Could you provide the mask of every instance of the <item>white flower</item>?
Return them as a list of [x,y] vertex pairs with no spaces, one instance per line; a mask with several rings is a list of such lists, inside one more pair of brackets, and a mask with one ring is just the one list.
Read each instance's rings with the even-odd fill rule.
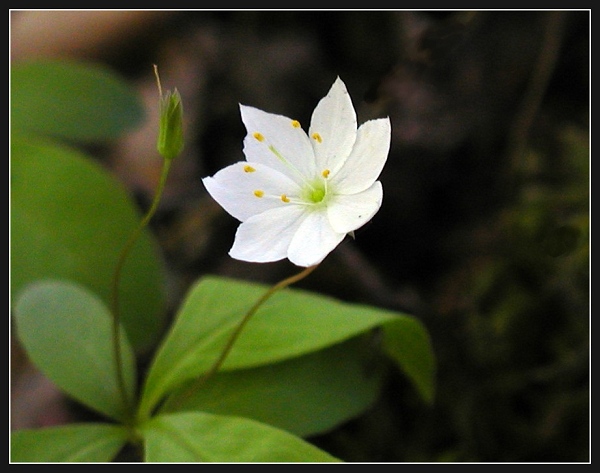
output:
[[204,179],[203,183],[210,194],[228,213],[242,222],[237,230],[234,243],[229,253],[233,258],[250,262],[271,262],[287,258],[296,265],[306,267],[318,264],[350,233],[364,225],[376,214],[382,203],[383,192],[381,183],[377,180],[387,159],[390,144],[391,128],[389,118],[369,120],[357,128],[356,114],[344,83],[338,77],[326,97],[319,102],[313,113],[308,134],[303,130],[299,122],[281,115],[271,114],[249,106],[240,105],[242,120],[247,130],[244,145],[245,161],[235,163]]

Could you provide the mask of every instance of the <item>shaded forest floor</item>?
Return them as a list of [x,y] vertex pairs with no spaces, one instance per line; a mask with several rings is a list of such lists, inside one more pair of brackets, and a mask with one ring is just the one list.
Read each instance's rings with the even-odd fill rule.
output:
[[[277,11],[159,12],[106,23],[106,32],[73,37],[70,43],[48,42],[47,51],[35,47],[35,33],[26,42],[26,12],[14,20],[13,61],[39,54],[74,56],[106,63],[135,84],[153,114],[156,110],[156,92],[152,64],[159,64],[163,84],[180,89],[185,107],[188,138],[184,155],[174,166],[162,205],[152,227],[164,252],[169,274],[171,303],[175,307],[195,279],[207,273],[273,283],[295,271],[289,262],[256,265],[235,261],[227,255],[237,224],[206,193],[199,179],[243,158],[239,102],[309,122],[311,111],[338,75],[345,81],[361,121],[388,115],[392,123],[392,148],[382,176],[384,203],[374,220],[337,248],[301,287],[343,299],[403,311],[418,316],[429,329],[438,361],[436,402],[425,406],[400,372],[391,374],[377,403],[363,415],[329,433],[309,440],[349,462],[586,462],[589,458],[589,338],[590,334],[589,195],[589,13],[585,11],[543,12]],[[155,158],[154,120],[117,143],[94,150],[97,158],[122,179],[143,209],[150,203],[160,164]],[[51,387],[36,394],[53,403]],[[85,415],[69,405],[74,415]]]

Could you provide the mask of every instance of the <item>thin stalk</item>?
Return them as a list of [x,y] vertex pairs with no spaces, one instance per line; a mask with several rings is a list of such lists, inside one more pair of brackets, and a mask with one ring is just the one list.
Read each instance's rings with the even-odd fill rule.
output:
[[266,291],[245,314],[230,336],[220,355],[209,369],[188,388],[188,390],[180,396],[176,402],[180,403],[193,393],[219,370],[225,361],[230,352],[243,329],[252,317],[263,304],[274,294],[278,291],[287,287],[303,279],[313,272],[319,265],[315,265],[306,268],[300,272],[277,283]]
[[125,382],[122,363],[121,334],[121,316],[119,304],[119,297],[118,290],[123,268],[126,260],[135,243],[155,213],[164,190],[172,159],[164,159],[159,183],[151,206],[146,214],[138,226],[132,233],[121,251],[115,270],[112,281],[112,299],[111,297],[113,320],[112,333],[118,386],[122,400],[127,422],[132,425],[134,419],[133,402],[129,397]]

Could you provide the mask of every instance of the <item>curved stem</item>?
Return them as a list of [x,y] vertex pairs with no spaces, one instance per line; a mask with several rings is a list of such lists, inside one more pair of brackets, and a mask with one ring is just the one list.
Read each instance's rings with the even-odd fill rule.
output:
[[556,65],[563,40],[566,18],[563,11],[551,11],[546,14],[546,21],[544,34],[540,51],[532,72],[526,91],[508,135],[508,148],[507,155],[512,171],[521,171],[523,157],[527,144],[528,135],[531,131],[531,127],[538,112]]
[[119,305],[119,297],[118,290],[123,268],[128,255],[144,229],[148,224],[158,207],[159,202],[165,187],[167,177],[171,163],[171,159],[164,159],[159,183],[151,206],[146,214],[138,226],[129,237],[120,254],[115,270],[112,281],[112,295],[111,299],[112,305],[113,323],[112,332],[116,369],[118,387],[120,392],[127,422],[130,424],[133,422],[134,416],[132,401],[129,396],[125,382],[122,363],[121,332],[121,317]]
[[209,369],[199,378],[179,397],[177,402],[181,402],[188,397],[210,378],[220,369],[242,331],[248,322],[261,306],[274,294],[278,291],[289,286],[294,283],[299,281],[307,276],[319,266],[315,265],[306,268],[300,272],[277,283],[265,292],[248,311],[234,329],[220,355]]

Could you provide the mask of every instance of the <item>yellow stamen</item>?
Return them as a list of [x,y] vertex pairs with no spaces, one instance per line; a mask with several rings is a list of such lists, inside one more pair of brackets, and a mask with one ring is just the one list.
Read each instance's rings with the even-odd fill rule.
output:
[[254,172],[257,170],[251,166],[247,165],[245,165],[243,169],[244,169],[244,172],[249,173]]
[[281,200],[286,203],[289,203],[290,201],[290,199],[284,194],[281,195]]
[[312,138],[318,142],[318,143],[322,143],[322,138],[320,134],[315,132],[315,133],[312,134]]
[[325,169],[322,173],[322,175],[325,179],[326,178],[329,176],[330,172],[330,170],[329,169]]
[[294,128],[299,128],[301,126],[300,122],[296,120],[292,120],[292,122],[291,123]]
[[254,132],[253,135],[253,137],[257,140],[261,142],[264,141],[265,138],[264,137],[261,133],[257,132]]
[[253,192],[255,196],[259,198],[263,197],[264,193],[264,191],[260,190],[256,190]]

